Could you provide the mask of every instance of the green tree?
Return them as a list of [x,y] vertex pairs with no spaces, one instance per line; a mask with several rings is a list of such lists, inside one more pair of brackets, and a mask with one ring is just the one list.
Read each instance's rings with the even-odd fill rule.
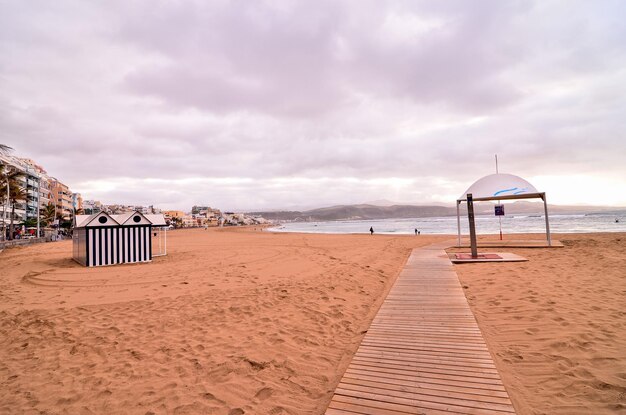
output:
[[175,229],[176,228],[181,228],[183,227],[183,223],[182,218],[177,217],[173,217],[172,220]]
[[40,218],[42,226],[46,227],[50,226],[53,222],[55,218],[55,212],[56,210],[55,206],[51,203],[50,203],[43,208],[45,209],[40,210]]
[[12,148],[6,145],[2,144],[0,144],[0,154],[6,154],[13,150],[12,149]]
[[29,218],[25,220],[21,223],[21,224],[28,228],[31,227],[36,227],[37,225],[37,219],[35,218]]
[[[16,169],[10,169],[5,165],[0,164],[0,199],[8,200],[12,207],[11,209],[10,222],[10,231],[9,236],[12,240],[14,225],[15,203],[18,201],[26,201],[26,190],[20,187],[20,183],[18,179],[23,176],[22,172]],[[3,222],[3,234],[7,224]]]
[[19,182],[17,179],[21,174],[17,174],[8,180],[9,191],[8,193],[11,206],[11,212],[9,232],[10,239],[13,239],[14,227],[14,222],[15,208],[15,204],[21,201],[26,201],[27,196],[25,189],[19,186]]
[[[8,178],[7,176],[8,172],[4,164],[0,159],[0,201],[3,205],[3,209],[2,236],[4,238],[6,226],[5,217],[5,208],[4,201],[6,201],[7,195],[7,185],[6,185]],[[5,144],[0,144],[0,155],[8,154],[13,149]]]

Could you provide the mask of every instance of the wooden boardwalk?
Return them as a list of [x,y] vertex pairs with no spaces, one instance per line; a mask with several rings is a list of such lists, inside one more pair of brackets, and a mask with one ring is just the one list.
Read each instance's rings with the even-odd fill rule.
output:
[[449,245],[438,244],[414,250],[374,320],[339,384],[326,411],[326,415],[369,414],[383,415],[400,414],[515,414],[513,407],[465,297],[454,269],[443,249]]

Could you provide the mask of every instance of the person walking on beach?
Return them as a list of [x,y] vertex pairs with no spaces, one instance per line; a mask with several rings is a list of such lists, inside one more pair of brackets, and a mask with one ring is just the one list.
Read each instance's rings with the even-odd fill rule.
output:
[[416,237],[418,235],[418,231],[416,227],[415,230],[414,229],[415,232]]
[[370,232],[372,236],[374,232],[374,231],[373,227],[370,227]]

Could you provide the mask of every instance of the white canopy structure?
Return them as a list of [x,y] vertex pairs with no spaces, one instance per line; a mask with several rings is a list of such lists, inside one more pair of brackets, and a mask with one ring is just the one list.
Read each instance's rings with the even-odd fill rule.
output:
[[547,242],[551,247],[551,239],[549,225],[547,203],[545,193],[537,191],[537,189],[527,181],[520,177],[510,174],[501,174],[497,173],[485,176],[474,183],[465,191],[457,201],[457,217],[458,239],[458,245],[461,245],[460,212],[460,204],[467,201],[467,195],[471,194],[474,202],[480,201],[484,201],[538,198],[542,199],[544,203]]

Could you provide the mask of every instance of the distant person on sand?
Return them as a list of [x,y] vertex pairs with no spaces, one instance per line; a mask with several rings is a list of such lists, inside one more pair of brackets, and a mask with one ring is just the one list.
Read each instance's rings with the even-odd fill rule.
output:
[[370,227],[370,232],[372,236],[374,232],[374,231],[373,227]]
[[415,235],[418,235],[418,231],[416,227],[415,229],[414,232],[415,230]]

